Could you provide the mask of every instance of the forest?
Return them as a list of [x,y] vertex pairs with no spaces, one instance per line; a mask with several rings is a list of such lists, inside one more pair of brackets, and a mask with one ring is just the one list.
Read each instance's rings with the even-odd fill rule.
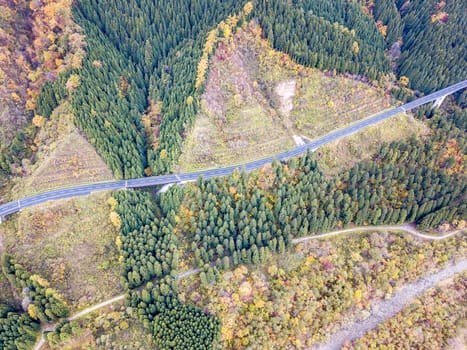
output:
[[[381,0],[356,2],[343,0],[326,3],[309,0],[289,2],[260,0],[251,2],[219,1],[172,2],[168,5],[159,1],[106,2],[97,0],[74,1],[72,15],[63,2],[34,8],[32,14],[38,35],[48,30],[47,21],[58,24],[54,30],[57,35],[51,43],[43,37],[36,48],[43,56],[30,58],[38,69],[31,84],[26,109],[41,117],[49,117],[53,109],[64,99],[71,100],[77,123],[118,178],[127,178],[170,172],[180,156],[183,140],[197,113],[199,96],[203,88],[202,82],[206,69],[199,70],[198,63],[205,61],[203,48],[212,30],[217,29],[214,35],[227,36],[238,26],[252,19],[258,21],[273,47],[289,54],[299,63],[320,69],[365,76],[372,80],[379,79],[391,72],[391,64],[399,77],[407,78],[408,87],[427,93],[453,83],[466,76],[463,39],[465,3],[456,1],[406,1]],[[8,164],[32,157],[35,126],[19,127],[14,137],[7,136],[0,155],[0,170],[3,178],[15,170]],[[81,29],[71,23],[70,15]],[[42,86],[40,93],[34,92]]]
[[2,271],[18,294],[24,297],[23,302],[27,308],[27,313],[20,310],[16,310],[11,307],[0,305],[0,344],[4,350],[27,349],[31,349],[35,343],[39,334],[40,322],[45,323],[62,319],[68,316],[68,309],[61,297],[54,289],[50,288],[48,281],[36,274],[32,275],[20,264],[16,262],[12,256],[6,254],[3,256]]
[[388,48],[392,48],[396,66],[397,75],[408,77],[410,81],[409,86],[424,93],[428,93],[457,82],[467,77],[467,69],[465,63],[465,33],[467,4],[462,1],[449,0],[445,1],[429,0],[417,0],[408,2],[403,0],[374,0],[371,11],[386,41]]
[[[466,255],[467,243],[463,234],[446,240],[426,242],[403,233],[381,232],[376,228],[369,232],[357,232],[322,240],[311,240],[294,245],[284,254],[271,254],[266,262],[255,265],[240,265],[227,271],[221,271],[214,283],[203,281],[200,275],[194,275],[179,281],[179,297],[186,303],[192,303],[221,319],[221,349],[242,349],[246,348],[261,349],[309,349],[327,340],[341,322],[352,325],[352,318],[361,313],[368,312],[385,299],[390,299],[402,288],[408,284],[414,283],[428,272],[448,266],[451,259],[461,259]],[[427,338],[420,337],[420,325],[431,318],[423,313],[431,308],[429,303],[426,309],[410,315],[409,320],[418,326],[411,328],[408,320],[404,326],[397,326],[400,318],[390,326],[390,334],[383,327],[380,333],[367,342],[369,349],[379,348],[378,336],[383,336],[387,345],[413,343],[421,346],[423,339],[436,337],[436,348],[443,348],[456,329],[456,318],[462,317],[463,305],[452,303],[447,311],[441,306],[445,299],[441,297],[438,301],[438,311],[429,314],[438,314],[434,328],[427,321],[422,331]],[[463,294],[443,287],[445,293],[460,300]],[[446,312],[454,316],[445,322],[441,321]],[[415,348],[416,346],[401,346],[398,348]]]
[[[219,321],[197,309],[181,303],[178,299],[176,278],[181,260],[201,268],[201,283],[207,284],[215,280],[220,271],[230,269],[241,264],[257,264],[266,262],[271,253],[285,253],[293,238],[311,235],[351,226],[390,224],[414,222],[422,229],[431,229],[443,224],[455,224],[466,217],[466,186],[463,155],[466,150],[465,131],[457,127],[466,117],[464,110],[455,107],[449,111],[434,111],[422,107],[417,114],[430,125],[432,132],[428,138],[422,141],[415,138],[383,145],[373,157],[332,178],[324,177],[311,153],[282,163],[274,162],[271,167],[249,173],[236,172],[230,176],[205,180],[201,178],[195,183],[181,188],[176,186],[154,198],[146,191],[120,191],[115,196],[116,202],[112,207],[121,230],[120,247],[125,268],[124,279],[129,288],[130,302],[145,326],[153,331],[156,343],[163,349],[177,348],[212,348],[219,340]],[[189,332],[176,332],[177,327],[189,327]]]
[[[78,0],[73,5],[73,19],[82,28],[86,44],[77,39],[80,57],[44,84],[31,111],[46,119],[61,102],[70,100],[77,124],[113,172],[116,178],[131,178],[170,172],[178,161],[184,138],[196,116],[210,55],[217,37],[228,37],[239,27],[252,20],[257,21],[273,47],[288,54],[301,65],[383,81],[393,68],[405,86],[426,93],[455,82],[465,76],[463,34],[465,3],[455,1],[441,2],[416,0],[411,2],[382,0],[356,2],[341,0],[331,2],[264,0],[249,2],[200,0],[190,1],[131,0],[126,1]],[[467,216],[464,156],[467,150],[465,134],[466,110],[454,106],[445,111],[433,111],[428,107],[418,109],[417,117],[429,124],[432,132],[423,139],[414,138],[383,145],[374,156],[333,177],[325,177],[311,153],[250,173],[236,172],[228,177],[197,181],[182,188],[176,186],[154,198],[149,191],[123,191],[115,193],[111,204],[111,219],[121,232],[116,242],[125,271],[121,281],[127,290],[129,304],[161,349],[214,349],[219,343],[220,320],[201,309],[182,303],[178,298],[177,277],[182,260],[202,269],[200,277],[204,285],[214,281],[219,272],[239,265],[264,263],[271,253],[285,253],[294,238],[351,226],[414,223],[422,230],[447,225],[454,226]],[[41,276],[29,272],[11,257],[6,255],[2,270],[18,293],[27,290],[27,312],[5,307],[0,308],[1,341],[6,349],[29,349],[37,336],[40,322],[61,321],[60,327],[67,331],[71,328],[63,321],[70,311],[61,297]],[[11,150],[21,156],[29,156],[34,132],[32,127],[15,136]],[[0,156],[0,173],[8,174],[12,160],[3,147]],[[397,53],[388,59],[388,49]],[[465,94],[458,99],[463,105]]]
[[168,4],[157,1],[106,2],[94,0],[84,0],[76,3],[73,16],[86,33],[87,54],[80,69],[68,70],[54,82],[45,84],[37,104],[38,114],[48,117],[62,99],[71,99],[78,124],[118,178],[138,177],[144,174],[160,174],[169,172],[178,160],[185,134],[190,129],[197,112],[198,98],[203,88],[203,76],[207,70],[197,68],[199,62],[206,65],[206,42],[216,36],[227,37],[239,26],[251,19],[258,20],[274,47],[291,55],[298,62],[309,66],[363,75],[376,79],[389,72],[389,62],[384,55],[385,43],[373,20],[365,14],[362,7],[352,2],[340,1],[331,6],[319,5],[314,1],[302,1],[287,5],[281,1],[259,1],[245,4],[233,1],[196,1],[189,4],[179,1]]

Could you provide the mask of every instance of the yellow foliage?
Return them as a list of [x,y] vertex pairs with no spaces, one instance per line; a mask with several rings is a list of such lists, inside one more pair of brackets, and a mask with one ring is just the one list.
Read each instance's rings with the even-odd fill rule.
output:
[[30,276],[30,280],[37,283],[39,285],[44,288],[49,287],[49,282],[40,276],[36,274]]
[[45,122],[45,118],[43,116],[39,115],[35,115],[32,120],[33,125],[40,128],[41,126],[42,128]]
[[204,81],[204,79],[208,66],[208,59],[207,55],[203,55],[198,65],[197,76],[195,86],[196,89],[198,89]]
[[116,208],[118,204],[117,200],[113,197],[110,197],[107,201],[108,205],[109,204],[111,211],[114,211]]
[[207,54],[211,54],[217,39],[217,29],[212,29],[208,34],[205,45],[203,49],[203,53]]
[[16,102],[20,102],[21,101],[21,97],[15,92],[12,92],[11,95],[12,100]]
[[360,53],[359,52],[359,47],[358,42],[354,41],[352,45],[352,52],[354,52],[356,54]]
[[122,242],[120,236],[118,235],[115,240],[116,245],[119,250],[121,250],[122,244]]
[[401,76],[399,80],[400,85],[404,87],[408,86],[409,82],[409,78],[405,76]]
[[362,291],[359,289],[357,289],[354,293],[354,297],[356,302],[360,302],[362,298]]
[[162,149],[160,153],[160,159],[162,160],[167,158],[168,153],[166,149]]
[[254,304],[256,308],[260,309],[264,307],[265,305],[265,304],[264,300],[263,300],[259,298],[257,300],[256,298]]
[[153,174],[152,169],[148,167],[144,169],[144,172],[146,176],[152,176]]
[[28,313],[30,317],[36,320],[40,319],[38,317],[38,315],[39,311],[36,305],[32,304],[29,304],[28,307]]
[[80,76],[76,74],[71,74],[65,86],[69,93],[73,93],[76,89],[76,88],[80,86]]
[[75,69],[81,69],[82,67],[82,61],[85,55],[85,54],[84,50],[79,50],[79,51],[75,53],[72,57],[71,62],[71,67]]
[[35,101],[32,99],[28,99],[26,102],[26,109],[30,111],[31,111],[35,110],[37,106]]
[[248,272],[248,268],[246,266],[242,265],[239,265],[233,272],[233,273],[236,279],[239,280],[243,278]]
[[92,65],[96,68],[101,68],[102,66],[102,62],[98,60],[94,60],[92,63]]
[[109,216],[111,221],[112,225],[118,229],[120,229],[121,225],[121,219],[118,213],[114,211],[112,211]]
[[275,265],[270,265],[267,270],[270,276],[274,277],[277,274],[278,270],[277,266]]
[[250,1],[246,3],[245,4],[243,8],[243,12],[245,16],[248,16],[251,12],[253,8],[253,3]]
[[47,296],[51,296],[56,298],[59,299],[59,296],[58,296],[56,291],[55,290],[51,288],[47,288],[45,292],[46,297]]
[[189,95],[186,102],[188,106],[192,105],[193,101],[193,98],[190,94],[190,97]]

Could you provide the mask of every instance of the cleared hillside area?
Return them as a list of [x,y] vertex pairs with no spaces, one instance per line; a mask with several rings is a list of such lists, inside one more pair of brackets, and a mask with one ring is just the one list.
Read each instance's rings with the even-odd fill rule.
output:
[[250,23],[247,28],[240,30],[228,40],[223,40],[218,46],[210,61],[210,69],[207,77],[205,90],[201,100],[202,107],[191,132],[187,137],[183,154],[180,163],[179,170],[190,170],[239,163],[271,155],[295,147],[294,135],[315,138],[335,129],[390,107],[390,98],[382,89],[351,77],[338,76],[330,72],[324,73],[318,70],[306,68],[293,62],[288,55],[271,49],[267,41],[261,38],[261,28],[254,23]]
[[121,266],[118,260],[119,255],[115,241],[117,233],[109,218],[109,211],[107,201],[109,197],[109,193],[98,193],[90,196],[69,199],[48,203],[32,208],[28,208],[19,213],[15,218],[0,227],[0,234],[4,247],[4,251],[13,256],[31,273],[40,275],[49,281],[50,285],[63,296],[71,310],[77,310],[114,296],[123,291],[118,279],[121,274]]
[[56,108],[49,120],[45,122],[34,141],[38,151],[37,155],[38,161],[32,166],[23,166],[26,172],[25,176],[20,180],[13,192],[19,197],[57,188],[100,181],[113,180],[113,174],[92,146],[75,126],[74,119],[69,104],[65,103]]
[[[30,273],[42,276],[65,298],[71,310],[75,310],[114,295],[122,291],[119,281],[120,271],[117,248],[115,241],[117,234],[109,219],[108,193],[98,193],[88,196],[50,202],[24,209],[0,226],[0,254],[7,253],[13,255]],[[49,120],[35,120],[39,130],[34,141],[37,159],[34,165],[23,160],[24,177],[16,179],[16,183],[10,197],[18,198],[51,189],[113,179],[112,173],[87,140],[83,137],[74,124],[74,118],[69,106],[66,102],[56,108]],[[0,288],[5,285],[0,277]]]

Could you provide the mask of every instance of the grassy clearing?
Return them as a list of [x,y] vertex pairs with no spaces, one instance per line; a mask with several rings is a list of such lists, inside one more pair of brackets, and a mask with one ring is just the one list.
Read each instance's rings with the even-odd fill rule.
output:
[[180,299],[189,304],[193,304],[219,317],[222,323],[221,344],[224,349],[255,348],[307,348],[320,341],[340,327],[342,323],[356,315],[363,317],[370,312],[372,303],[386,297],[390,297],[393,291],[405,284],[416,280],[425,274],[446,265],[448,260],[465,257],[467,250],[465,235],[458,235],[442,241],[432,242],[422,241],[406,234],[370,232],[348,236],[312,241],[294,246],[287,254],[271,256],[267,263],[256,266],[240,266],[233,270],[222,273],[215,283],[203,285],[199,276],[194,275],[179,281]]
[[292,114],[297,130],[301,131],[304,135],[311,138],[315,138],[352,122],[369,116],[390,107],[389,100],[384,94],[383,90],[368,85],[348,78],[327,76],[314,70],[309,76],[301,79],[298,86],[299,90],[295,102],[295,107]]
[[50,119],[42,128],[35,142],[38,146],[37,161],[34,166],[26,166],[27,175],[20,179],[14,189],[15,197],[19,197],[57,188],[80,184],[109,180],[113,178],[112,174],[95,150],[80,133],[73,123],[73,116],[70,111],[70,106],[66,102],[55,110]]
[[210,62],[210,68],[201,102],[201,109],[193,128],[188,135],[178,170],[191,170],[244,162],[265,157],[294,147],[293,135],[302,135],[313,139],[335,129],[390,107],[390,99],[383,89],[371,85],[348,77],[329,75],[315,69],[309,69],[294,63],[287,55],[271,49],[267,41],[261,39],[261,29],[251,22],[247,28],[240,30],[229,40],[220,43]]
[[369,127],[362,131],[352,135],[333,142],[322,147],[315,152],[315,157],[318,161],[320,169],[327,175],[334,175],[342,171],[351,167],[360,161],[368,158],[377,151],[382,144],[386,142],[390,142],[415,135],[425,135],[429,133],[429,129],[423,122],[416,120],[411,114],[401,114],[390,119]]
[[118,259],[118,253],[115,241],[117,234],[109,219],[109,210],[106,202],[109,197],[109,193],[97,193],[89,196],[46,203],[36,207],[26,209],[17,214],[12,221],[10,230],[3,235],[3,241],[6,251],[16,257],[18,261],[30,271],[41,275],[48,280],[53,288],[63,295],[72,311],[97,303],[114,296],[123,291],[119,282],[122,271]]

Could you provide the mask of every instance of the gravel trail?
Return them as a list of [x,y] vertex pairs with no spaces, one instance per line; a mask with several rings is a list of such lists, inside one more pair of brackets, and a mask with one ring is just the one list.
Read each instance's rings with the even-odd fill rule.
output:
[[379,324],[394,316],[413,301],[417,297],[418,297],[437,284],[457,274],[467,270],[467,258],[446,267],[435,273],[421,278],[415,282],[407,285],[403,287],[398,291],[388,300],[376,303],[371,312],[370,316],[363,320],[355,320],[349,325],[345,326],[330,336],[328,342],[317,345],[309,349],[324,350],[329,350],[340,349],[346,341],[350,341],[362,337],[368,331],[375,328]]

